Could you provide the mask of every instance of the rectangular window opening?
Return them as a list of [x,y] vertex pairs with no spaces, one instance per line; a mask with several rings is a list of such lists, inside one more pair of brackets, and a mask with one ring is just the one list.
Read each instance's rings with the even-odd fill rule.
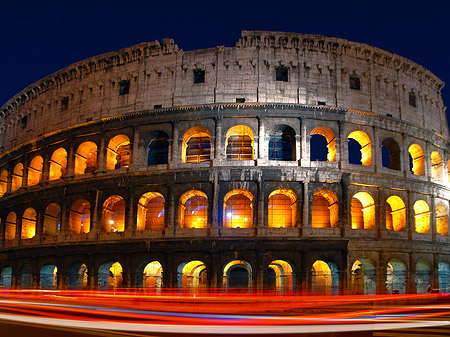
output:
[[417,105],[416,99],[416,95],[412,92],[410,92],[409,95],[409,105],[414,106],[412,107],[416,107]]
[[129,80],[124,80],[119,82],[119,96],[125,95],[129,94],[130,82]]
[[66,111],[68,109],[68,105],[69,99],[68,97],[63,97],[61,100],[61,111]]
[[161,104],[157,104],[156,105],[155,104],[153,108],[155,109],[159,109],[163,107],[162,106]]
[[236,98],[236,103],[245,103],[246,99],[244,98]]
[[194,78],[194,84],[203,83],[205,82],[205,70],[201,69],[195,69],[193,70]]
[[281,66],[276,68],[276,81],[279,81],[288,82],[288,68],[283,66]]
[[360,90],[360,78],[355,76],[351,76],[350,79],[350,89],[356,90]]

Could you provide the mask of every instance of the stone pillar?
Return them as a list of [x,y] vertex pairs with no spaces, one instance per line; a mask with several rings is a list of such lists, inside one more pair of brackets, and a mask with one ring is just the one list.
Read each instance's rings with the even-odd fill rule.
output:
[[262,176],[262,172],[258,172],[258,180],[257,185],[258,187],[257,191],[258,195],[257,196],[257,230],[256,232],[258,236],[262,236],[266,235],[266,226],[264,222],[265,215],[264,200],[264,181]]
[[135,204],[136,204],[134,192],[134,188],[129,187],[128,192],[128,201],[126,207],[126,211],[125,232],[125,236],[128,237],[133,237],[136,230],[137,223],[136,222],[136,214],[135,210],[136,210]]
[[342,173],[341,184],[342,202],[342,206],[339,212],[342,216],[338,217],[342,220],[341,227],[341,236],[344,237],[346,236],[346,232],[351,232],[351,220],[349,224],[349,212],[351,203],[350,199],[351,197],[348,192],[349,187],[350,183],[350,173]]
[[383,263],[383,257],[381,254],[376,264],[376,293],[379,294],[386,294],[386,267]]
[[256,280],[257,291],[259,292],[263,292],[263,290],[267,282],[266,277],[267,279],[267,272],[265,271],[264,258],[264,252],[262,251],[258,251],[257,254],[257,261],[258,261],[257,265]]
[[215,161],[220,163],[221,161],[225,159],[225,149],[222,147],[224,146],[222,143],[223,138],[222,131],[222,123],[223,121],[221,116],[217,116],[215,119],[215,146],[214,157]]
[[7,182],[6,193],[11,193],[12,180],[13,172],[13,167],[11,167],[8,169]]
[[436,206],[435,195],[431,195],[430,216],[430,232],[433,241],[436,241],[436,235],[437,230],[436,225]]
[[295,144],[296,148],[295,155],[295,160],[299,163],[301,162],[302,154],[301,149],[302,151],[301,140],[301,135],[295,135]]
[[48,182],[49,180],[50,162],[50,158],[49,160],[50,154],[48,153],[48,149],[46,149],[44,156],[43,168],[41,182]]
[[141,155],[140,146],[140,129],[137,125],[134,129],[132,147],[131,151],[130,166],[129,170],[132,171],[138,171],[142,159],[140,153]]
[[343,162],[348,163],[348,147],[346,148],[347,143],[344,130],[345,128],[345,122],[339,119],[338,124],[338,131],[339,133],[335,139],[335,144],[336,154],[335,159],[338,164],[338,167],[341,168]]
[[173,237],[175,234],[175,206],[176,208],[175,201],[175,188],[174,184],[170,184],[168,187],[168,201],[167,210],[166,227],[165,236],[168,237]]
[[310,203],[309,198],[309,184],[310,184],[309,180],[305,180],[303,184],[303,209],[302,230],[303,235],[308,234],[310,233],[311,225],[309,218]]
[[25,188],[27,187],[28,177],[28,166],[29,164],[27,156],[26,155],[23,164],[22,182],[21,188]]
[[169,167],[172,168],[176,167],[181,161],[181,154],[179,134],[179,122],[177,121],[173,121],[172,124],[172,153],[171,160],[169,163]]
[[96,190],[95,201],[92,209],[91,207],[91,214],[92,216],[91,221],[90,238],[93,239],[97,239],[99,234],[102,230],[101,225],[101,220],[102,206],[103,205],[99,204],[100,200],[100,192],[97,188]]
[[304,119],[301,119],[301,162],[300,160],[301,166],[309,166],[310,164],[310,148],[309,143],[310,137],[307,133],[307,124]]
[[378,238],[382,238],[382,233],[385,228],[386,219],[385,218],[385,206],[383,203],[383,189],[382,187],[378,187],[377,205],[375,205],[376,215],[376,220],[375,218],[376,223],[376,227],[378,232]]
[[100,142],[98,150],[97,165],[97,171],[100,172],[105,172],[106,165],[105,161],[107,148],[105,148],[105,137],[103,133],[100,136]]
[[67,171],[65,176],[68,177],[73,177],[74,175],[74,171],[75,159],[74,161],[75,156],[73,146],[72,142],[71,144],[70,142],[68,147],[67,164]]
[[415,271],[414,258],[413,253],[409,253],[409,262],[407,265],[407,270],[406,289],[406,293],[416,293],[415,276]]
[[382,167],[382,157],[381,152],[382,154],[382,148],[380,143],[379,142],[379,127],[377,126],[373,126],[373,133],[374,137],[372,149],[372,164],[374,168],[374,173],[376,173],[378,168],[378,167]]
[[63,266],[62,262],[61,264],[60,262],[59,265],[57,273],[57,289],[59,290],[63,290],[67,288],[67,270],[61,266]]
[[211,233],[211,235],[216,236],[220,235],[219,230],[219,195],[220,189],[219,180],[219,176],[217,171],[214,171],[213,178],[212,176],[213,182],[213,197],[212,204],[213,202],[212,212]]
[[258,117],[259,130],[258,131],[259,140],[258,147],[258,152],[257,159],[260,160],[267,160],[268,158],[267,147],[265,133],[265,117]]
[[210,276],[210,288],[214,290],[218,288],[219,287],[218,280],[218,273],[220,272],[218,269],[218,258],[216,254],[216,253],[213,252],[211,256]]

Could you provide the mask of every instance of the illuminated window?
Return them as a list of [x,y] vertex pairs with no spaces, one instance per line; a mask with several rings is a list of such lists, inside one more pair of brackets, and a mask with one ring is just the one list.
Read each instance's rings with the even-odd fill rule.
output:
[[93,172],[97,169],[97,145],[94,143],[89,141],[83,143],[79,146],[75,155],[75,167],[74,171],[75,175],[80,175]]
[[436,207],[436,222],[437,232],[442,236],[448,236],[448,214],[447,210],[445,206],[441,204]]
[[[369,136],[365,132],[361,131],[354,131],[348,135],[349,143],[349,164],[357,164],[365,166],[371,166],[371,142]],[[352,158],[357,156],[350,149],[350,140],[356,141],[359,146],[360,154],[359,163],[356,159]]]
[[5,240],[12,240],[15,238],[16,234],[17,218],[16,213],[12,212],[10,213],[9,213],[6,219],[5,226]]
[[205,128],[201,127],[195,127],[190,129],[184,134],[183,139],[182,161],[189,163],[194,163],[206,161],[210,160],[210,150],[211,144],[209,131]]
[[163,269],[161,264],[157,261],[153,261],[153,262],[148,263],[145,267],[143,271],[143,283],[142,285],[144,289],[152,288],[156,288],[158,289],[162,287],[162,277]]
[[159,193],[155,192],[147,192],[139,199],[137,213],[137,230],[147,230],[151,229],[158,230],[163,230],[165,226],[164,222],[165,218],[165,200],[163,196]]
[[125,227],[125,202],[123,198],[117,195],[110,196],[103,204],[102,219],[103,231],[108,232],[123,232]]
[[396,231],[404,231],[406,227],[406,210],[405,205],[403,201],[400,197],[396,196],[390,196],[386,201],[385,207],[386,213],[386,229]]
[[40,183],[42,178],[43,164],[43,159],[41,156],[37,156],[33,158],[28,167],[28,171],[27,175],[28,177],[27,186],[31,186],[36,185]]
[[14,168],[12,175],[11,190],[11,192],[17,191],[18,189],[22,187],[23,177],[23,165],[20,163],[18,163]]
[[430,233],[430,213],[428,205],[425,201],[421,200],[419,200],[415,202],[413,207],[414,211],[414,215],[415,231],[418,233]]
[[61,212],[60,207],[59,205],[55,203],[51,203],[46,209],[44,216],[43,231],[43,235],[55,235],[59,233],[61,228]]
[[311,282],[312,290],[313,294],[328,295],[333,295],[337,294],[338,286],[338,274],[337,267],[334,263],[330,262],[325,262],[321,260],[316,260],[312,266],[311,270],[312,276]]
[[338,204],[338,199],[335,193],[329,190],[322,189],[315,192],[313,196],[311,213],[312,219],[312,228],[336,228],[338,221],[338,213],[339,209]]
[[90,204],[87,200],[80,199],[74,202],[70,210],[70,216],[69,227],[70,233],[76,234],[85,233],[89,233],[90,229]]
[[292,290],[294,286],[294,279],[292,267],[289,262],[282,260],[275,260],[270,263],[268,267],[268,289],[275,289],[278,291],[283,291]]
[[148,148],[148,165],[168,164],[168,152],[169,148],[168,137],[166,133],[160,131],[156,131],[153,135],[149,143]]
[[113,170],[129,166],[130,154],[130,142],[129,138],[125,135],[120,134],[114,137],[110,140],[107,148],[106,157],[106,170]]
[[100,265],[98,272],[98,289],[104,290],[109,289],[113,289],[122,288],[123,284],[123,268],[119,262],[107,262]]
[[278,189],[269,194],[268,217],[268,226],[270,227],[277,228],[294,227],[296,226],[297,212],[297,198],[296,193],[289,189]]
[[253,160],[253,147],[254,146],[253,139],[253,132],[249,127],[241,125],[233,127],[229,129],[226,135],[226,150],[227,160]]
[[58,149],[54,151],[52,155],[50,160],[49,175],[49,179],[50,181],[59,179],[65,176],[67,169],[67,151],[63,148],[58,148]]
[[389,138],[384,139],[382,143],[382,166],[393,170],[400,170],[400,149],[398,144],[394,139],[389,137]]
[[269,140],[269,145],[268,149],[269,153],[269,160],[288,161],[295,160],[295,145],[296,147],[295,138],[295,131],[291,127],[284,125],[280,125],[271,133]]
[[4,195],[7,191],[8,175],[8,174],[7,170],[2,170],[0,174],[0,197]]
[[21,239],[29,239],[34,237],[36,233],[36,223],[37,215],[36,211],[32,208],[28,208],[23,212],[22,222],[21,235]]
[[433,151],[431,154],[431,172],[432,178],[433,178],[438,181],[443,181],[443,164],[442,159],[438,152]]
[[351,205],[352,229],[375,229],[375,206],[374,201],[370,194],[363,192],[358,192],[352,197]]
[[[336,159],[336,151],[335,136],[332,130],[326,127],[318,127],[313,129],[310,134],[311,138],[310,143],[310,160],[313,161],[317,160],[320,161],[325,161],[334,162]],[[323,145],[320,145],[321,141],[319,140],[324,140]],[[326,155],[326,160],[324,159]]]
[[415,175],[424,176],[425,174],[425,168],[424,153],[421,147],[420,146],[416,144],[412,144],[409,148],[408,150],[410,159],[410,171]]
[[351,282],[351,287],[353,294],[358,295],[376,295],[376,270],[374,266],[370,260],[363,258],[360,259],[355,261],[352,267]]
[[201,261],[191,261],[187,263],[180,264],[177,270],[178,272],[178,284],[179,288],[186,289],[193,289],[203,287],[208,287],[207,279],[207,275],[206,268],[205,264]]
[[249,191],[242,189],[234,189],[226,194],[224,198],[224,227],[231,228],[252,228],[253,224],[253,195]]
[[196,190],[192,190],[187,192],[186,192],[180,197],[179,204],[179,222],[181,228],[207,228],[208,210],[208,200],[206,195],[204,192]]

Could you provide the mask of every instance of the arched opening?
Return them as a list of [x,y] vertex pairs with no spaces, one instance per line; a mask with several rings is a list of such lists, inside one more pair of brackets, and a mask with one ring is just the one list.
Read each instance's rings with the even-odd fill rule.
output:
[[[310,161],[325,161],[334,162],[336,159],[336,151],[335,136],[332,130],[326,127],[317,127],[312,130],[310,134],[311,137],[310,142]],[[325,137],[326,142],[322,141]],[[324,158],[326,154],[326,159]]]
[[67,151],[63,148],[58,148],[58,149],[54,151],[50,159],[49,172],[49,181],[51,181],[59,179],[65,176],[67,169]]
[[114,262],[110,261],[112,262],[107,262],[100,265],[98,272],[98,289],[101,290],[122,288],[122,276],[123,270],[121,264],[118,262]]
[[69,267],[67,273],[67,280],[68,286],[67,284],[68,289],[80,290],[84,290],[88,289],[88,270],[86,264],[79,262],[73,262]]
[[432,178],[438,181],[443,181],[443,164],[442,159],[439,153],[435,151],[434,150],[431,154],[431,174]]
[[207,128],[201,127],[194,127],[187,130],[183,136],[182,151],[182,163],[195,163],[202,162],[210,160],[210,150],[211,146],[210,133]]
[[130,141],[127,135],[120,134],[112,138],[109,142],[106,150],[106,170],[112,170],[129,167],[130,155]]
[[400,148],[397,142],[393,138],[387,137],[389,138],[384,139],[382,143],[382,163],[383,167],[398,171],[401,169],[400,152]]
[[269,137],[268,152],[269,150],[269,160],[284,161],[292,161],[296,160],[295,152],[296,148],[295,132],[290,126],[284,125],[277,125],[271,133]]
[[179,222],[181,228],[206,228],[208,219],[208,199],[205,193],[201,191],[195,190],[185,192],[180,198],[179,201]]
[[36,185],[40,183],[42,178],[43,164],[43,158],[40,156],[35,156],[31,161],[28,167],[28,171],[27,176],[28,177],[27,186],[32,186]]
[[388,294],[405,294],[406,290],[406,265],[401,261],[397,259],[393,259],[388,262],[386,269],[387,274],[386,281],[386,288]]
[[84,143],[80,144],[75,154],[75,160],[74,175],[82,175],[87,173],[91,173],[97,170],[97,145],[94,143],[89,141]]
[[155,192],[148,192],[141,196],[138,202],[137,215],[137,230],[163,230],[165,226],[165,200],[161,193]]
[[243,289],[247,290],[251,289],[252,283],[252,269],[249,263],[245,261],[241,260],[235,260],[228,263],[224,266],[223,273],[223,287],[227,289]]
[[374,266],[370,260],[362,258],[355,261],[352,267],[352,289],[355,294],[360,295],[376,295],[376,270]]
[[436,207],[436,225],[437,233],[441,235],[442,236],[448,236],[448,213],[446,207],[441,204]]
[[406,209],[405,205],[403,201],[400,197],[396,196],[390,196],[386,201],[385,207],[386,219],[386,229],[396,231],[405,231],[406,227]]
[[7,170],[2,170],[0,174],[0,197],[4,195],[7,191],[8,175],[8,174]]
[[336,228],[338,221],[338,214],[339,210],[338,203],[338,199],[335,193],[329,190],[322,189],[315,192],[313,196],[311,213],[312,221],[312,228]]
[[295,227],[297,220],[297,197],[294,191],[287,189],[277,189],[272,192],[269,196],[268,213],[268,228],[280,228]]
[[286,261],[282,260],[275,260],[270,263],[268,267],[268,280],[267,285],[269,289],[273,289],[277,291],[283,292],[292,291],[295,287],[295,281],[294,276],[293,269],[290,263]]
[[5,223],[5,240],[12,240],[15,238],[16,234],[17,218],[16,213],[12,212],[10,212],[7,217]]
[[32,287],[33,283],[33,278],[32,267],[28,264],[23,264],[19,270],[18,277],[18,287],[21,289],[27,289]]
[[425,201],[421,200],[419,200],[415,202],[413,207],[414,211],[414,217],[415,231],[418,233],[430,233],[430,213],[428,205]]
[[425,166],[424,153],[422,147],[421,147],[417,144],[412,144],[409,148],[408,150],[410,159],[410,172],[414,174],[415,175],[424,176],[425,174]]
[[23,164],[21,163],[17,163],[19,164],[16,164],[13,170],[12,176],[11,187],[11,192],[17,191],[18,189],[22,187],[23,179]]
[[123,232],[125,228],[125,202],[122,197],[117,195],[113,195],[108,198],[103,204],[102,215],[102,226],[104,232]]
[[56,235],[60,233],[61,225],[61,210],[59,205],[55,203],[50,203],[52,204],[48,205],[45,211],[44,217],[43,230],[43,235],[46,236]]
[[142,282],[142,287],[145,289],[161,289],[162,287],[162,279],[163,269],[161,264],[157,261],[155,261],[148,263],[144,268],[142,274],[143,279]]
[[70,233],[76,234],[85,233],[89,233],[90,229],[90,203],[83,199],[79,199],[73,203],[70,210],[70,214],[69,227]]
[[226,194],[224,198],[223,215],[224,219],[223,223],[225,228],[252,228],[253,224],[253,195],[248,191],[244,189],[234,189]]
[[169,146],[168,137],[166,133],[161,131],[156,131],[151,134],[150,140],[148,145],[148,149],[147,164],[152,165],[167,164],[168,160]]
[[428,263],[421,259],[416,263],[415,272],[415,277],[416,293],[419,294],[423,294],[429,292],[431,285],[430,281],[431,269]]
[[[349,163],[352,164],[367,166],[371,166],[371,142],[369,136],[365,132],[361,131],[353,131],[348,135],[349,144],[348,142]],[[353,142],[356,142],[356,146],[354,146]]]
[[254,151],[254,138],[253,131],[247,126],[241,125],[237,125],[229,129],[226,134],[226,142],[225,144],[227,160],[252,160]]
[[441,293],[450,292],[450,267],[448,263],[439,262],[438,265],[438,271],[439,291]]
[[351,205],[352,229],[375,229],[375,205],[374,201],[372,197],[369,193],[365,192],[358,192],[352,197]]
[[28,208],[23,212],[22,222],[21,239],[29,239],[34,237],[36,233],[36,223],[37,215],[36,211],[32,208]]
[[207,273],[205,264],[201,261],[196,260],[185,263],[180,264],[177,269],[178,283],[178,287],[181,289],[193,289],[204,288],[208,286]]
[[338,295],[338,270],[336,264],[332,262],[327,262],[320,260],[316,260],[312,266],[311,271],[312,276],[311,281],[311,288],[313,295]]
[[46,264],[41,268],[40,275],[40,288],[43,289],[57,289],[57,268],[55,265],[51,264]]
[[1,287],[4,289],[8,289],[12,287],[12,268],[10,267],[6,267],[2,269],[1,278]]

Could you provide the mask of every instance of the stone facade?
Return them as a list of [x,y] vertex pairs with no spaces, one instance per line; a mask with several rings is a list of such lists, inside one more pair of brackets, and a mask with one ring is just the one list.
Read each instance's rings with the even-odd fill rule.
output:
[[78,62],[24,89],[0,109],[0,217],[1,223],[0,262],[3,286],[76,288],[131,287],[222,287],[243,286],[331,293],[351,291],[357,293],[423,292],[434,287],[443,291],[450,286],[448,216],[450,198],[448,129],[441,94],[442,82],[429,71],[407,59],[367,45],[334,38],[289,33],[244,31],[236,46],[183,52],[170,40],[142,44]]

